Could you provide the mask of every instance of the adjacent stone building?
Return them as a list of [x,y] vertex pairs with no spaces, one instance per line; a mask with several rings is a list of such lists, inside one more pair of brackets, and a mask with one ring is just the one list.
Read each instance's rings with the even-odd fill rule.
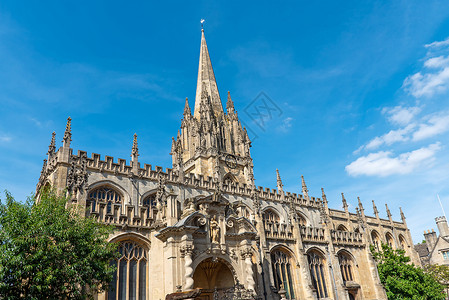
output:
[[445,215],[435,218],[439,233],[439,237],[433,229],[425,231],[424,232],[425,243],[415,245],[415,249],[418,253],[421,259],[422,265],[433,264],[445,265],[449,265],[449,229]]
[[343,211],[330,208],[324,190],[319,198],[310,195],[303,177],[301,193],[284,191],[280,174],[276,169],[276,189],[257,187],[254,182],[251,142],[246,131],[242,126],[229,92],[225,112],[220,98],[203,30],[202,34],[197,87],[193,113],[186,98],[180,131],[172,142],[171,153],[174,167],[164,170],[160,167],[140,163],[137,139],[135,134],[131,152],[131,161],[80,151],[74,153],[71,147],[71,119],[68,120],[61,147],[56,150],[54,132],[36,191],[47,185],[51,185],[61,192],[67,191],[72,204],[87,208],[87,215],[101,222],[116,225],[116,230],[109,241],[120,243],[121,258],[114,262],[117,268],[112,290],[98,296],[98,299],[163,299],[169,294],[200,299],[230,299],[233,294],[242,293],[242,299],[279,299],[282,293],[286,299],[386,299],[369,246],[379,247],[380,243],[389,243],[395,248],[403,248],[415,263],[419,263],[404,216],[401,210],[401,221],[394,221],[387,206],[388,219],[381,219],[373,201],[374,217],[367,216],[360,200],[355,212],[350,212],[342,192]]

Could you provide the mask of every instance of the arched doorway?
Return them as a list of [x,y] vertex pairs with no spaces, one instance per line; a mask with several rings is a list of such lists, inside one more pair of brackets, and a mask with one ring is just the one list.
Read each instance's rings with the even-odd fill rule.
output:
[[201,262],[196,268],[193,276],[194,282],[194,288],[201,288],[202,290],[201,296],[207,296],[203,299],[208,299],[212,300],[214,292],[218,293],[219,299],[223,298],[219,296],[223,296],[225,291],[235,286],[233,271],[232,273],[230,266],[223,260],[218,258],[213,259],[209,258]]

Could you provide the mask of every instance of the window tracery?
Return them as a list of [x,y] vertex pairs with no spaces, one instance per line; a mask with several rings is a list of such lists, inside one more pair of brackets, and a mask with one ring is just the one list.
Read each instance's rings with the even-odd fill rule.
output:
[[147,213],[146,211],[147,217],[148,218],[149,218],[153,216],[157,213],[157,206],[156,193],[154,193],[149,195],[142,201],[142,205],[145,207],[147,207]]
[[147,250],[133,241],[125,241],[120,243],[118,250],[120,254],[118,259],[111,262],[111,265],[115,266],[116,270],[108,292],[107,299],[110,300],[126,299],[133,300],[137,299],[142,300],[146,300],[147,280]]
[[287,299],[295,299],[294,288],[294,284],[292,276],[292,259],[290,255],[285,252],[281,250],[276,250],[271,253],[271,257],[273,273],[274,277],[275,285],[278,291],[281,290],[281,284],[287,293],[286,295]]
[[318,299],[323,298],[327,298],[328,296],[325,277],[325,267],[324,258],[319,254],[315,251],[311,251],[313,252],[308,253],[308,260],[311,277],[313,286],[316,290]]
[[353,261],[351,257],[347,254],[343,252],[338,253],[338,258],[341,272],[343,279],[344,282],[349,281],[354,281],[353,270]]
[[93,212],[94,211],[96,210],[96,206],[98,202],[107,202],[106,209],[106,213],[109,213],[108,214],[112,212],[112,204],[121,204],[122,202],[122,197],[120,193],[113,189],[105,186],[97,188],[96,188],[89,192],[88,196],[88,200],[92,201],[91,202]]

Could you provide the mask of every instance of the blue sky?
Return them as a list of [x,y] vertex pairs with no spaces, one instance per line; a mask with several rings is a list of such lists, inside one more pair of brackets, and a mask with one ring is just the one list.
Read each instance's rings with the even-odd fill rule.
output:
[[[368,214],[372,215],[371,199],[375,200],[382,218],[386,216],[384,203],[388,204],[395,220],[399,220],[399,206],[403,208],[415,242],[422,241],[422,230],[436,228],[433,218],[442,214],[436,195],[440,195],[445,209],[449,211],[449,42],[449,7],[445,1],[297,1],[277,3],[270,1],[245,2],[237,1],[156,2],[136,1],[129,3],[109,1],[27,1],[26,5],[17,1],[1,1],[0,10],[0,188],[10,190],[17,199],[23,199],[34,191],[52,133],[56,131],[59,147],[68,115],[72,117],[72,148],[129,160],[134,132],[138,133],[140,162],[171,168],[170,147],[172,138],[179,128],[185,97],[189,97],[192,108],[195,94],[200,42],[200,18],[206,19],[205,34],[223,102],[229,89],[241,118],[249,128],[253,139],[252,155],[255,163],[255,178],[258,185],[274,188],[276,184],[275,168],[279,169],[287,191],[300,192],[300,174],[304,175],[311,194],[321,196],[320,188],[324,187],[331,207],[341,208],[341,191],[345,194],[353,212],[359,195]],[[266,119],[262,129],[244,112],[260,92],[264,92],[282,111]]]

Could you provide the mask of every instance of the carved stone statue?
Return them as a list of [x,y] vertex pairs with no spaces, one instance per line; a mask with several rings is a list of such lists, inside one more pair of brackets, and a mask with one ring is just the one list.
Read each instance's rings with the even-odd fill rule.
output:
[[213,216],[213,217],[210,222],[210,231],[211,239],[212,243],[214,243],[218,244],[220,241],[220,229],[218,221],[216,220],[216,216]]

